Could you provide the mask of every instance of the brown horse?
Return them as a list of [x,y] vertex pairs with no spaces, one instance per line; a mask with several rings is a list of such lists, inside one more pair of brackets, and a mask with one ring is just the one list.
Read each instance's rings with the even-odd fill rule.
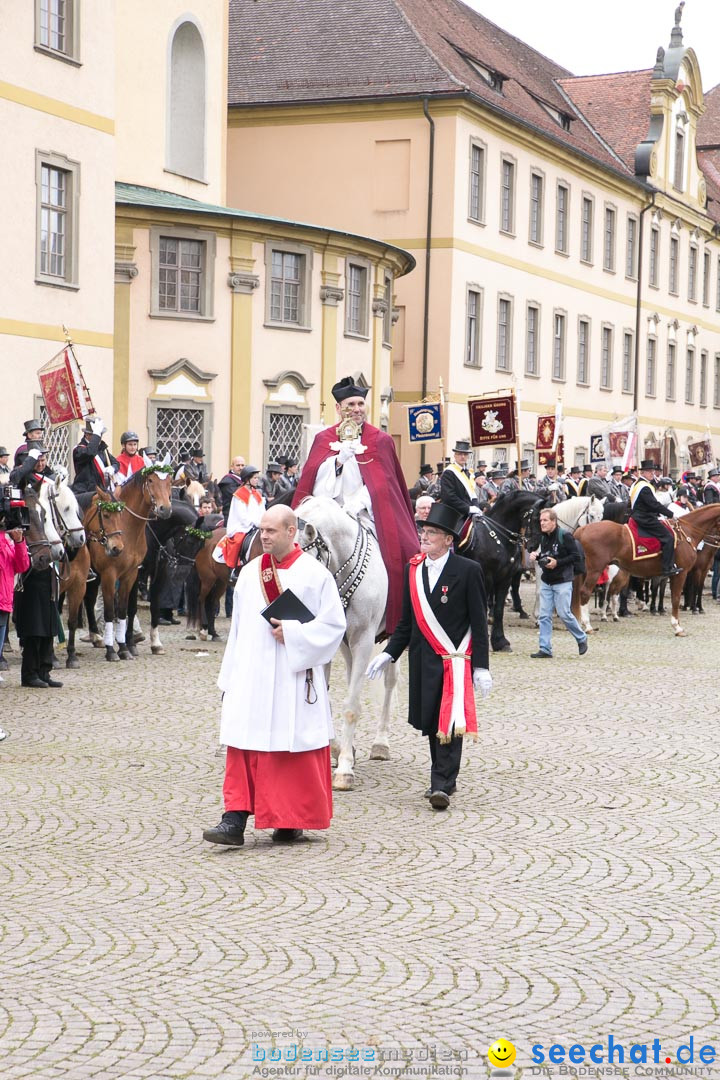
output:
[[[136,584],[138,569],[147,552],[145,526],[152,517],[167,518],[171,513],[171,491],[172,471],[163,465],[153,465],[138,471],[114,492],[119,500],[107,505],[119,511],[123,544],[121,553],[114,556],[101,545],[90,546],[91,564],[100,581],[104,605],[106,661],[130,660],[133,655],[126,640],[126,633],[130,592]],[[97,634],[98,630],[94,609],[98,588],[98,581],[89,582],[86,594],[86,610],[91,634]],[[114,618],[118,620],[117,634],[118,652],[114,650]]]
[[[615,563],[636,577],[647,578],[658,576],[662,568],[661,555],[634,561],[631,536],[628,527],[610,522],[598,522],[579,528],[574,535],[581,543],[586,555],[586,574],[579,587],[574,589],[573,610],[578,618],[581,604],[586,604],[604,567],[610,563]],[[673,520],[672,525],[676,533],[675,562],[684,572],[671,578],[672,614],[671,622],[676,636],[686,636],[679,622],[680,601],[687,573],[694,567],[697,557],[697,545],[720,524],[720,504],[712,504]]]
[[[79,668],[75,644],[75,636],[79,623],[80,610],[86,593],[88,576],[91,565],[91,545],[101,545],[109,558],[116,559],[123,553],[122,524],[121,515],[117,509],[111,511],[108,492],[98,487],[83,517],[83,526],[86,532],[87,542],[77,552],[74,557],[63,563],[59,584],[60,596],[67,593],[68,615],[68,636],[66,668]],[[96,624],[92,642],[101,646],[102,640],[98,634]]]
[[[189,634],[198,629],[201,640],[219,640],[215,628],[215,612],[228,587],[231,570],[226,564],[216,562],[212,557],[213,550],[226,533],[225,527],[218,527],[213,531],[211,539],[207,541],[196,557],[195,562],[195,573],[191,575],[186,586],[187,628]],[[259,529],[253,536],[245,561],[249,561],[259,556],[262,551]]]
[[34,486],[27,484],[23,492],[23,499],[28,510],[29,526],[25,533],[25,538],[31,562],[30,570],[45,570],[49,568],[54,558],[53,547],[46,535],[44,525],[43,512],[38,493]]

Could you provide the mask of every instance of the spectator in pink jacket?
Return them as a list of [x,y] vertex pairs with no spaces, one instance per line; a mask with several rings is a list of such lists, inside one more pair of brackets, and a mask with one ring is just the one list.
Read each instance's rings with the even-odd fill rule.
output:
[[[22,573],[28,570],[30,566],[30,558],[22,529],[14,529],[9,531],[0,531],[0,658],[2,657],[4,644],[9,625],[10,614],[13,608],[14,576],[18,573]],[[0,739],[4,738],[5,734],[0,727]],[[3,681],[2,674],[0,676],[0,685]]]

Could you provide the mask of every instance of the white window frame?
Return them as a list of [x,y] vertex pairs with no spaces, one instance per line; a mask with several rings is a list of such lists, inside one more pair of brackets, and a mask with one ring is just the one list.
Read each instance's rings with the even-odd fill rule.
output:
[[666,378],[666,400],[671,401],[676,401],[677,363],[677,345],[675,341],[669,341],[667,345]]
[[[537,168],[532,168],[530,176],[528,242],[534,246],[542,247],[544,238],[544,209],[545,187],[545,174]],[[534,189],[537,181],[537,191]]]
[[[515,236],[515,212],[517,173],[517,161],[509,155],[503,154],[501,158],[500,208],[499,227],[501,233],[510,236]],[[509,170],[509,187],[505,182],[506,166]],[[506,205],[506,190],[507,192],[507,208]]]
[[[372,270],[370,261],[355,256],[346,258],[345,269],[345,313],[344,336],[364,340],[369,340],[369,318],[371,275]],[[360,324],[358,329],[351,326],[351,316],[352,312],[350,283],[353,269],[361,272],[363,282],[359,305]]]
[[[470,140],[468,178],[468,219],[475,224],[485,224],[486,167],[487,159],[487,146],[483,141],[473,136]],[[474,159],[476,151],[479,155],[480,171],[476,174],[474,167]],[[477,174],[477,208],[475,207],[474,190],[474,178]]]
[[[617,221],[617,210],[616,206],[607,203],[604,205],[603,226],[603,271],[610,273],[615,273],[616,267]],[[610,221],[612,222],[612,229],[607,228]],[[610,242],[608,245],[608,238]]]
[[712,264],[711,259],[711,254],[708,249],[704,249],[703,254],[703,273],[702,296],[702,302],[704,307],[709,307],[710,303],[710,286],[711,268]]
[[692,242],[689,246],[688,273],[688,302],[697,303],[698,254],[698,246]]
[[[582,194],[581,207],[581,234],[580,257],[581,261],[587,265],[593,265],[594,246],[593,242],[594,218],[595,201],[593,196],[586,192]],[[586,218],[586,208],[589,207],[589,214]]]
[[657,337],[653,335],[648,335],[646,349],[646,372],[645,395],[648,398],[655,398],[657,390]]
[[720,409],[720,352],[716,352],[714,358],[714,374],[713,397],[713,408]]
[[[513,298],[505,293],[498,296],[497,317],[496,366],[496,370],[506,372],[512,372],[512,340],[513,318]],[[507,316],[506,321],[502,320],[500,315],[504,312]],[[506,362],[501,365],[501,358]],[[501,342],[503,347],[501,357]]]
[[638,226],[638,218],[634,215],[628,214],[626,221],[626,248],[625,275],[628,280],[636,280],[637,276]]
[[577,341],[577,362],[576,379],[577,385],[585,387],[590,385],[590,354],[591,332],[591,319],[584,315],[578,318]]
[[383,277],[385,308],[382,320],[382,343],[384,348],[392,348],[393,308],[394,310],[394,279],[393,274],[386,268],[383,272]]
[[671,295],[675,296],[679,295],[679,277],[680,255],[680,244],[679,237],[675,236],[671,236],[670,241],[668,271],[669,276],[668,281],[668,291]]
[[622,392],[626,394],[634,394],[634,331],[627,328],[623,329],[623,349],[622,372]]
[[600,385],[600,389],[604,391],[611,391],[613,383],[614,337],[614,328],[611,324],[603,323],[601,327]]
[[35,16],[35,37],[34,50],[75,66],[80,66],[80,0],[64,0],[66,11],[66,47],[58,50],[48,43],[42,43],[42,10],[44,5],[48,7],[52,6],[53,0],[34,0]]
[[708,364],[709,355],[707,350],[701,350],[700,355],[699,388],[699,407],[703,408],[707,408],[707,386]]
[[[555,250],[556,254],[569,255],[570,208],[570,185],[564,181],[558,181],[556,187],[556,209]],[[564,192],[564,199],[560,196]]]
[[654,288],[659,288],[659,266],[660,244],[660,229],[656,226],[652,226],[650,235],[649,258],[649,271],[648,275],[649,281],[649,285]]
[[695,349],[694,345],[688,345],[686,349],[685,391],[684,398],[686,404],[694,404],[695,359]]
[[675,135],[673,147],[674,154],[673,167],[673,187],[680,192],[684,191],[685,183],[685,159],[686,143],[685,132],[678,126],[675,131]]
[[[529,301],[526,306],[525,360],[525,376],[533,378],[540,378],[540,347],[541,309],[540,304],[534,301]],[[534,325],[531,339],[530,312],[534,312]],[[531,350],[531,340],[532,342],[532,353]]]
[[567,321],[567,311],[562,309],[554,309],[552,329],[553,333],[552,368],[552,382],[566,382]]
[[[36,244],[35,283],[74,290],[79,288],[78,273],[80,174],[80,163],[58,154],[36,150],[35,170],[36,190]],[[43,212],[42,189],[42,172],[45,167],[63,172],[66,178],[66,205],[64,209],[65,242],[64,271],[63,275],[56,275],[42,269],[42,230]]]
[[[307,332],[311,330],[312,300],[313,249],[309,246],[282,240],[266,241],[265,248],[265,327],[292,332]],[[301,256],[301,271],[299,297],[299,322],[286,322],[272,319],[272,256],[274,251]]]
[[[481,345],[482,339],[483,289],[475,283],[470,283],[466,289],[466,297],[464,359],[464,366],[475,369],[482,367],[482,352]],[[475,297],[476,310],[471,315],[471,297]],[[474,318],[474,324],[470,322]]]
[[[152,226],[149,231],[149,236],[151,263],[151,292],[150,317],[155,318],[188,321],[214,321],[214,292],[215,262],[217,238],[215,232],[177,226],[161,227]],[[160,270],[160,237],[165,237],[176,240],[198,241],[204,245],[201,270],[200,311],[174,311],[160,308],[159,302]]]

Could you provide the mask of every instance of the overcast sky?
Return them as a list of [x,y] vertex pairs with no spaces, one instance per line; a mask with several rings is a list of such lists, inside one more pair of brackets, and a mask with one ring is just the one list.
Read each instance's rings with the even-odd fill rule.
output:
[[[677,0],[607,0],[595,4],[579,0],[506,0],[502,5],[495,0],[464,0],[468,5],[577,75],[605,73],[653,67],[658,46],[668,47]],[[694,49],[698,59],[705,92],[720,82],[720,0],[686,0],[682,21],[685,45]]]

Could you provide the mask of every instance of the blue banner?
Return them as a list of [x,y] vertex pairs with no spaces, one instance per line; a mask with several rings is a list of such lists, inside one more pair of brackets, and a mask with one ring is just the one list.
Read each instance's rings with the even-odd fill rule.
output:
[[439,402],[431,404],[412,405],[408,409],[409,438],[412,443],[418,441],[425,442],[442,439],[442,421],[441,406]]

